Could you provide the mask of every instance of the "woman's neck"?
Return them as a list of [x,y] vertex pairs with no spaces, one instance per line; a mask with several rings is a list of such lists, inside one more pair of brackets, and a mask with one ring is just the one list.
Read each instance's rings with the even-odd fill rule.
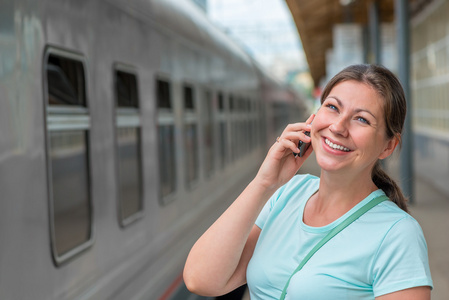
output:
[[320,178],[320,184],[318,192],[310,198],[306,206],[304,214],[304,221],[307,225],[314,226],[324,226],[334,221],[343,215],[377,189],[370,176],[364,176],[360,175],[351,177],[338,174],[332,174],[322,170]]
[[344,205],[354,205],[361,201],[374,191],[378,189],[371,179],[371,174],[358,174],[352,175],[337,173],[332,173],[322,170],[320,178],[320,187],[319,187],[321,202],[340,203]]

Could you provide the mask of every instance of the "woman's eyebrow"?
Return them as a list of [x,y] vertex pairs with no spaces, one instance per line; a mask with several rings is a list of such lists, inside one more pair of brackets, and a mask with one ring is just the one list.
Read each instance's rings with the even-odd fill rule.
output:
[[[376,116],[370,111],[366,109],[360,108],[356,109],[355,110],[356,113],[362,112],[365,112],[371,115],[377,120]],[[333,99],[337,102],[340,107],[344,108],[343,102],[337,97],[335,96],[328,96],[326,99],[332,98]]]
[[334,96],[329,96],[324,100],[328,100],[326,99],[331,98],[337,101],[337,102],[340,107],[344,107],[344,106],[342,102],[338,97]]
[[357,113],[361,112],[365,112],[373,116],[373,118],[377,120],[376,116],[370,111],[366,109],[358,108],[360,109],[356,109],[355,112]]

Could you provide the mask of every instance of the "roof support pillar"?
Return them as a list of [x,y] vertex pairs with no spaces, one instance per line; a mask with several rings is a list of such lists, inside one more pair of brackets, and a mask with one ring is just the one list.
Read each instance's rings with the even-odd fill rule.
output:
[[412,108],[410,88],[410,33],[409,10],[408,0],[395,0],[395,9],[397,28],[398,58],[398,72],[399,78],[403,86],[407,102],[407,111],[402,138],[402,151],[400,157],[400,161],[401,165],[400,170],[402,187],[404,194],[408,197],[411,204],[414,203],[414,178],[413,155],[413,136],[411,120],[412,116]]
[[373,62],[376,64],[382,64],[381,53],[381,30],[380,23],[379,8],[379,4],[378,0],[370,1],[368,14],[369,16],[369,27],[370,37],[371,51],[373,58]]
[[[381,28],[379,4],[379,0],[374,0],[369,3],[368,12],[369,22],[370,42],[371,48],[370,46],[371,54],[371,63],[378,64],[382,64],[382,49],[381,32]],[[380,161],[382,167],[385,169],[386,167],[386,163],[385,159]]]

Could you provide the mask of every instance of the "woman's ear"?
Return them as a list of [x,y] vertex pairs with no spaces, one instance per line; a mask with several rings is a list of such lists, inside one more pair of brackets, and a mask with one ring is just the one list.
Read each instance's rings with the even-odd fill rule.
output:
[[380,159],[384,159],[391,155],[392,154],[399,143],[399,139],[395,136],[388,141],[385,148],[379,156],[378,158]]

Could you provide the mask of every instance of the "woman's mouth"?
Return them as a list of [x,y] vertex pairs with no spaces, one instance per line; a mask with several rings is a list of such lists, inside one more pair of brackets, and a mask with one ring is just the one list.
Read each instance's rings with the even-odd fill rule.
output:
[[341,145],[336,144],[332,142],[326,138],[325,139],[325,143],[331,148],[335,150],[338,150],[346,152],[352,151],[346,147],[345,147]]

